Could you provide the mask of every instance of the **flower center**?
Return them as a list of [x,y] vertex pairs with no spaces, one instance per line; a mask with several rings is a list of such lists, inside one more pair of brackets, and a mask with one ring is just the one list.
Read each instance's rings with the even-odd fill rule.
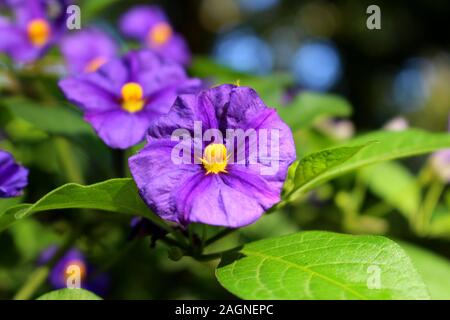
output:
[[79,275],[81,280],[85,279],[87,275],[87,273],[86,266],[84,262],[80,260],[73,260],[67,263],[66,263],[64,272],[65,274],[65,279],[67,280],[68,277],[72,275],[74,270],[73,269],[71,270],[68,269],[69,267],[74,266],[78,267],[79,269],[80,274]]
[[164,22],[161,22],[154,26],[149,32],[148,36],[150,43],[150,44],[159,46],[164,44],[169,40],[172,35],[173,32],[171,27],[168,23]]
[[30,21],[27,26],[27,34],[28,38],[33,45],[39,47],[41,47],[45,45],[48,41],[50,36],[51,30],[50,26],[46,20],[42,19],[35,19],[31,21]]
[[97,71],[101,66],[107,62],[107,59],[103,57],[97,57],[89,61],[84,70],[87,73],[91,73]]
[[214,144],[214,143],[207,146],[204,151],[204,158],[200,159],[203,165],[206,170],[206,174],[212,173],[217,174],[221,172],[227,173],[226,168],[228,162],[227,151],[225,145],[221,144]]
[[143,90],[141,86],[137,83],[133,82],[129,82],[122,86],[121,92],[122,98],[122,108],[130,113],[134,113],[142,110],[145,102],[143,98]]

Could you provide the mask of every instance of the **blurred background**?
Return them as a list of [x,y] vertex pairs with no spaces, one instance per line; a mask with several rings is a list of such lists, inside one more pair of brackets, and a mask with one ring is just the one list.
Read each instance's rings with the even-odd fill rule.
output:
[[[213,61],[237,72],[263,76],[280,73],[289,75],[295,80],[286,88],[286,101],[305,90],[342,95],[353,105],[352,126],[363,132],[381,128],[391,119],[400,116],[406,118],[412,126],[434,131],[447,131],[450,107],[450,39],[448,29],[450,13],[450,2],[445,0],[425,1],[375,1],[346,0],[330,1],[268,0],[181,0],[151,1],[85,0],[80,4],[83,24],[96,25],[116,35],[118,40],[123,41],[117,30],[117,21],[124,12],[136,4],[158,4],[164,8],[176,30],[185,36],[194,55],[198,57],[210,56]],[[200,263],[186,257],[177,262],[167,259],[167,249],[161,244],[150,250],[149,242],[131,236],[132,230],[129,217],[98,212],[94,215],[67,209],[62,216],[44,212],[31,219],[25,219],[0,235],[0,299],[10,299],[36,267],[36,262],[46,247],[62,243],[69,229],[81,221],[84,227],[75,245],[84,255],[95,275],[107,275],[108,280],[92,290],[105,298],[125,299],[234,298],[215,281],[214,262]],[[446,188],[437,210],[446,220],[446,225],[427,238],[414,232],[395,202],[402,194],[381,196],[386,181],[395,182],[390,175],[393,171],[411,182],[427,160],[426,156],[399,162],[395,162],[349,175],[325,185],[278,214],[271,214],[228,238],[210,251],[229,248],[243,242],[308,229],[332,230],[341,232],[385,234],[390,237],[409,241],[450,258],[450,192]],[[50,190],[66,182],[46,136],[33,138],[29,123],[18,122],[10,130],[28,133],[16,139],[25,141],[14,146],[21,161],[32,169],[31,184],[27,190],[27,202],[33,202]],[[95,137],[89,137],[80,146],[72,147],[91,184],[114,176],[115,156]],[[300,133],[301,149],[299,155],[331,145],[311,129]],[[381,30],[369,30],[366,26],[367,6],[377,4],[381,10]],[[365,205],[352,211],[352,199],[361,189],[361,180],[369,185]],[[376,183],[363,179],[373,173],[381,178],[382,188],[373,187]],[[52,87],[63,100],[56,86],[56,79],[51,83],[44,78],[37,78],[36,82]],[[417,176],[428,186],[435,177],[424,171]],[[37,294],[52,290],[48,282]],[[344,139],[349,138],[347,127],[342,127]],[[419,203],[421,190],[414,189]]]
[[[358,128],[378,128],[391,118],[400,115],[407,117],[412,125],[434,130],[446,130],[448,114],[450,110],[450,37],[448,31],[448,18],[450,14],[450,3],[444,0],[430,1],[363,1],[351,0],[329,1],[269,0],[174,0],[170,1],[155,1],[166,9],[177,29],[186,36],[194,54],[211,54],[216,61],[239,71],[263,75],[278,71],[292,74],[296,81],[296,89],[308,89],[316,91],[338,93],[348,98],[355,108],[353,119]],[[381,10],[381,30],[369,30],[366,26],[368,5],[377,4]],[[115,12],[114,19],[130,5],[128,1],[116,5],[106,12],[109,18]]]

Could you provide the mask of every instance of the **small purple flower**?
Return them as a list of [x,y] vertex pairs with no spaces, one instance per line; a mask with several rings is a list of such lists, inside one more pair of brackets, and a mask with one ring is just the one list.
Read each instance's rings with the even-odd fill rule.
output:
[[389,120],[383,127],[385,130],[392,131],[401,131],[405,130],[409,128],[409,123],[407,119],[403,117],[399,116],[398,116]]
[[61,0],[57,1],[41,0],[11,0],[6,2],[13,13],[14,19],[0,15],[0,53],[5,53],[18,62],[28,62],[36,60],[44,54],[47,50],[59,37],[62,33],[66,15],[65,10],[65,5],[67,1]]
[[89,28],[64,37],[61,42],[61,50],[71,73],[84,73],[95,72],[103,65],[114,58],[117,57],[119,50],[117,43],[106,33],[97,29]]
[[[184,95],[179,97],[168,114],[162,117],[149,128],[148,143],[140,152],[129,159],[130,170],[144,201],[162,218],[184,225],[194,222],[237,228],[254,222],[268,209],[280,200],[281,189],[285,180],[288,167],[295,159],[295,149],[291,130],[280,118],[274,109],[268,108],[253,89],[231,85],[222,85],[193,95]],[[179,163],[174,161],[173,154],[180,142],[171,135],[180,130],[196,137],[199,123],[201,124],[200,133],[205,137],[208,132],[220,132],[225,139],[220,143],[216,136],[208,141],[187,140],[188,149],[199,149],[198,158],[188,154],[189,162]],[[245,139],[235,144],[235,138],[226,133],[235,132],[255,133],[257,140]],[[270,174],[263,174],[271,157],[275,158],[278,169]],[[278,137],[278,141],[272,139],[270,147],[263,143],[263,132]],[[238,155],[245,155],[243,162],[235,161]],[[263,149],[271,151],[264,154]]]
[[0,198],[12,197],[19,196],[28,183],[28,170],[22,166],[16,163],[12,155],[6,151],[0,150]]
[[191,60],[191,55],[187,44],[183,37],[174,31],[165,13],[159,6],[153,5],[141,5],[132,8],[121,17],[120,24],[120,29],[125,35],[138,40],[151,49],[165,57],[173,60],[183,65],[188,65]]
[[198,92],[202,84],[199,79],[189,79],[182,67],[175,63],[166,60],[149,50],[143,50],[134,52],[130,52],[122,58],[113,59],[95,72],[86,74],[80,74],[69,77],[60,81],[59,85],[68,99],[84,111],[84,117],[94,128],[102,140],[112,148],[126,149],[142,141],[151,122],[161,115],[168,112],[177,95],[184,93]]
[[[58,260],[50,272],[48,280],[52,287],[56,289],[67,288],[67,277],[69,276],[68,269],[69,266],[78,266],[80,271],[80,283],[81,287],[101,295],[105,294],[109,286],[109,277],[104,273],[99,273],[89,264],[81,251],[75,248],[72,248],[66,252],[64,256]],[[38,258],[38,265],[43,265],[49,262],[54,256],[58,250],[57,246],[53,245],[44,250]]]

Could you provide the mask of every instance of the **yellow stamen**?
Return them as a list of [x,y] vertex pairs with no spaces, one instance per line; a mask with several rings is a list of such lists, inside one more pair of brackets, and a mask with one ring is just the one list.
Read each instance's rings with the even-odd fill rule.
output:
[[84,70],[87,73],[91,73],[96,71],[103,65],[107,62],[107,59],[103,57],[97,57],[88,62]]
[[64,269],[65,274],[65,278],[67,281],[67,278],[74,273],[69,273],[67,272],[71,270],[67,269],[72,266],[76,266],[79,268],[80,272],[80,279],[82,280],[86,278],[87,274],[87,270],[86,266],[84,262],[79,260],[72,260],[65,265],[65,271]]
[[122,98],[122,108],[127,111],[131,113],[137,112],[142,110],[144,106],[145,102],[143,98],[143,90],[141,86],[137,83],[133,82],[129,82],[122,86],[121,92]]
[[161,22],[156,25],[149,31],[148,38],[151,46],[159,46],[164,44],[169,40],[172,35],[173,31],[171,27],[168,23],[164,22]]
[[39,47],[41,47],[45,45],[48,41],[50,37],[51,30],[50,26],[46,20],[42,19],[35,19],[31,21],[30,21],[27,26],[27,34],[28,38],[33,45]]
[[225,145],[221,144],[214,144],[214,143],[207,146],[204,151],[204,158],[200,159],[203,165],[206,170],[206,174],[212,173],[217,174],[221,172],[227,173],[226,169],[228,161],[227,152]]

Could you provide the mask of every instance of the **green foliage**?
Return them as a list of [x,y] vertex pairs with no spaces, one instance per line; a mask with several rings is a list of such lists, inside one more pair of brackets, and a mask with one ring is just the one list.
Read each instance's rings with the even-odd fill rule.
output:
[[313,125],[316,120],[324,116],[346,117],[350,116],[352,112],[352,107],[346,100],[338,96],[330,94],[320,94],[312,92],[302,92],[296,96],[294,100],[286,106],[278,108],[278,113],[282,118],[294,131],[300,128],[307,128]]
[[[450,134],[442,133],[431,133],[417,129],[411,129],[399,132],[387,131],[381,131],[370,133],[354,139],[343,146],[348,148],[361,146],[370,142],[377,141],[365,147],[348,159],[342,158],[342,162],[335,160],[331,161],[332,166],[327,165],[328,159],[334,159],[332,153],[337,151],[336,159],[340,159],[340,155],[344,153],[342,147],[334,149],[324,158],[322,155],[324,150],[306,157],[311,160],[306,162],[306,166],[305,170],[301,165],[297,165],[295,181],[303,182],[304,170],[309,174],[306,183],[297,183],[294,188],[295,193],[304,193],[329,180],[368,165],[380,162],[422,154],[444,148],[450,147]],[[318,168],[324,170],[311,170],[311,168]]]
[[102,300],[100,297],[93,293],[87,290],[83,289],[72,289],[64,288],[66,289],[62,289],[49,292],[36,299],[39,300]]
[[431,299],[437,299],[450,300],[450,264],[448,260],[440,256],[422,248],[414,246],[408,243],[402,242],[398,242],[410,257],[426,285],[430,293]]
[[386,162],[362,169],[361,173],[361,178],[367,185],[372,192],[389,204],[396,208],[408,218],[412,218],[417,212],[421,199],[420,190],[415,178],[412,175],[407,169],[398,163],[394,162]]
[[89,134],[93,134],[92,130],[88,124],[84,122],[80,114],[72,110],[68,107],[46,107],[29,100],[21,98],[11,98],[7,99],[2,99],[1,103],[9,110],[13,116],[23,119],[32,124],[37,128],[45,132],[52,134],[72,135]]
[[33,204],[21,204],[10,208],[0,213],[0,230],[3,230],[13,223],[19,220],[41,211],[56,210],[74,208],[94,209],[146,217],[160,223],[158,218],[152,214],[148,208],[143,202],[139,196],[135,185],[132,179],[127,178],[121,179],[113,179],[87,186],[71,183],[64,185],[52,191]]
[[[424,284],[409,258],[399,246],[387,238],[376,236],[359,236],[345,235],[326,232],[302,232],[300,233],[248,243],[238,250],[226,254],[216,271],[216,275],[220,283],[231,292],[241,298],[248,299],[428,299],[429,295]],[[379,284],[376,280],[378,276],[373,274],[379,271]]]

